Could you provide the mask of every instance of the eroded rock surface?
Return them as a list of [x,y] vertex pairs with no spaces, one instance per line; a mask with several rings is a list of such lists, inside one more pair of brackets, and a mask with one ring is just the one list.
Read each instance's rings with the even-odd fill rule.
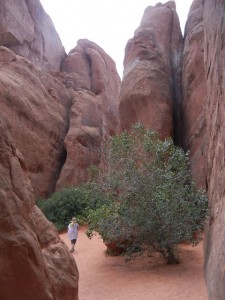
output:
[[225,28],[224,18],[225,12],[225,4],[223,0],[214,0],[216,1],[204,0],[204,17],[205,27],[204,31],[205,37],[204,43],[205,53],[205,67],[207,79],[207,94],[208,96],[206,110],[206,124],[207,140],[209,144],[207,154],[207,172],[208,190],[210,210],[210,220],[209,229],[205,244],[205,271],[210,300],[216,300],[225,299],[225,253],[224,249],[225,241],[225,151],[225,77],[224,69],[225,63],[225,42],[224,44]]
[[66,85],[70,90],[73,96],[73,102],[70,113],[70,123],[69,130],[65,139],[65,146],[67,153],[66,161],[62,169],[57,185],[58,189],[66,186],[70,186],[78,184],[87,180],[88,172],[88,168],[92,165],[98,165],[101,161],[101,156],[100,151],[105,140],[111,135],[116,133],[118,121],[118,104],[120,88],[120,79],[116,70],[115,63],[104,51],[104,50],[94,43],[87,40],[79,40],[77,46],[71,51],[66,59],[62,69],[67,75],[68,79]]
[[15,299],[20,300],[30,299],[39,300],[78,300],[78,273],[76,265],[66,246],[61,242],[54,226],[46,220],[34,203],[37,197],[45,197],[55,191],[56,185],[60,188],[77,184],[86,180],[88,167],[101,161],[100,151],[105,140],[116,132],[118,119],[118,104],[120,81],[114,62],[99,46],[86,40],[80,41],[77,48],[73,49],[64,64],[64,72],[59,72],[65,54],[51,21],[44,12],[39,1],[30,0],[8,1],[3,0],[0,6],[0,45],[5,45],[0,47],[0,197],[0,222],[1,228],[0,237],[1,241],[0,262],[2,272],[0,281],[1,297],[5,300]]
[[119,116],[120,130],[130,129],[134,123],[139,122],[143,123],[146,127],[158,131],[162,137],[169,136],[173,136],[173,107],[179,105],[181,84],[181,57],[183,42],[178,18],[175,7],[175,2],[170,1],[164,4],[158,4],[154,7],[150,6],[146,8],[140,26],[135,32],[134,37],[128,41],[125,51],[124,68],[124,74],[122,82],[119,109]]
[[16,53],[23,56],[33,62],[35,65],[44,70],[50,70],[59,71],[63,60],[65,59],[66,54],[59,37],[49,16],[45,12],[39,0],[1,0],[0,9],[0,46],[5,46],[11,49]]
[[31,299],[36,300],[78,300],[78,271],[74,260],[70,254],[67,247],[59,238],[58,234],[54,226],[49,222],[46,219],[34,203],[33,190],[29,180],[24,159],[22,155],[15,145],[8,129],[0,114],[0,219],[0,224],[1,228],[0,235],[0,275],[1,299],[8,300],[16,299],[19,300]]
[[189,12],[185,30],[184,47],[183,57],[182,80],[183,96],[181,104],[182,132],[180,144],[187,150],[189,150],[190,156],[192,173],[199,187],[206,188],[206,161],[204,156],[206,152],[207,142],[205,135],[206,133],[205,111],[207,96],[206,80],[204,64],[204,33],[203,10],[203,0],[194,0]]
[[60,173],[61,167],[65,160],[66,154],[63,143],[69,126],[69,111],[71,104],[71,95],[60,81],[45,72],[38,69],[30,62],[24,58],[18,56],[12,51],[4,47],[0,47],[0,102],[1,112],[17,147],[23,155],[36,197],[46,196],[53,192]]

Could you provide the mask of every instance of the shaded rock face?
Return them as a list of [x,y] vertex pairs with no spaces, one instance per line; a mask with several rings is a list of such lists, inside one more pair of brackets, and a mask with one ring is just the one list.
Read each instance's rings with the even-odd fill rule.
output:
[[185,29],[184,48],[183,54],[182,81],[183,95],[181,103],[182,132],[181,139],[179,142],[184,148],[190,152],[189,156],[191,161],[191,165],[192,173],[198,186],[206,189],[206,169],[205,156],[207,145],[207,141],[205,136],[206,132],[205,114],[205,110],[207,95],[206,80],[204,64],[204,34],[203,11],[203,0],[195,0],[190,9]]
[[70,123],[68,132],[64,142],[67,153],[66,161],[62,169],[57,185],[57,189],[78,184],[87,180],[88,174],[88,168],[92,165],[98,165],[101,161],[101,157],[100,150],[102,149],[104,141],[116,132],[118,121],[118,104],[120,88],[120,79],[116,70],[114,61],[98,46],[94,43],[87,40],[80,40],[75,48],[70,52],[61,69],[67,74],[67,86],[73,94],[73,103],[70,112]]
[[0,47],[0,105],[3,118],[7,125],[17,147],[23,155],[26,161],[27,169],[34,191],[36,197],[43,197],[48,195],[54,191],[62,165],[66,159],[66,154],[63,142],[69,126],[69,111],[71,104],[71,96],[65,87],[61,82],[45,72],[39,70],[29,61],[17,55],[10,50],[4,47]]
[[74,93],[74,102],[71,108],[70,115],[70,125],[69,130],[64,141],[64,143],[67,153],[66,161],[61,171],[59,179],[57,183],[57,189],[65,187],[77,185],[87,180],[88,176],[88,168],[93,165],[98,165],[101,160],[101,156],[100,152],[103,139],[103,116],[101,102],[98,102],[95,95],[87,91],[81,90]]
[[62,62],[65,58],[66,54],[62,45],[59,37],[50,18],[45,12],[39,0],[1,0],[0,9],[0,46],[5,46],[11,49],[16,53],[23,56],[28,59],[41,69],[46,70],[52,70],[59,71]]
[[68,249],[60,239],[56,230],[52,224],[46,220],[46,219],[34,203],[33,191],[28,176],[24,159],[22,155],[15,145],[8,129],[0,114],[0,218],[0,245],[1,249],[0,256],[1,274],[0,278],[1,294],[1,299],[8,300],[14,299],[21,300],[27,299],[42,300],[74,300],[78,299],[78,271],[74,260],[69,253]]
[[158,4],[154,7],[148,7],[145,11],[140,26],[135,32],[134,37],[128,41],[125,51],[124,68],[124,74],[122,82],[119,109],[119,130],[130,129],[134,123],[139,122],[143,123],[146,127],[158,131],[162,137],[169,136],[173,136],[173,107],[178,106],[180,101],[181,75],[181,58],[183,43],[178,17],[176,13],[175,4],[172,0],[164,4]]
[[207,77],[207,94],[208,96],[206,108],[206,137],[209,144],[207,154],[207,172],[208,190],[210,209],[210,220],[209,229],[205,243],[205,271],[208,290],[210,299],[214,300],[225,299],[225,290],[224,286],[225,278],[225,253],[224,249],[225,241],[225,195],[224,191],[225,183],[225,109],[225,75],[224,71],[225,61],[225,42],[224,44],[225,28],[224,18],[225,12],[225,4],[223,0],[216,0],[214,1],[204,0],[204,15],[205,26],[204,30],[205,36],[204,42],[205,54],[205,69]]

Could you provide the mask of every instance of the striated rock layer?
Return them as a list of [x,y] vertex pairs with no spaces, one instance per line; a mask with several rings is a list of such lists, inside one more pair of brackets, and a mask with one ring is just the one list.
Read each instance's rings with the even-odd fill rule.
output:
[[33,64],[24,58],[16,55],[10,50],[4,47],[0,47],[0,105],[3,118],[7,125],[17,147],[23,155],[26,161],[27,169],[36,197],[46,196],[53,192],[60,173],[61,167],[65,160],[66,154],[63,143],[69,124],[69,111],[71,104],[71,95],[60,81],[43,71],[38,70]]
[[210,300],[218,300],[225,299],[225,252],[224,248],[225,242],[225,152],[225,77],[224,69],[225,63],[225,45],[224,41],[225,33],[225,4],[223,0],[204,0],[204,6],[205,38],[204,42],[205,54],[205,67],[207,79],[207,94],[208,96],[206,110],[206,124],[207,140],[209,144],[207,154],[207,172],[208,190],[210,209],[210,220],[209,229],[205,244],[205,271],[208,290]]
[[120,79],[118,75],[114,61],[96,44],[87,40],[79,40],[77,46],[71,50],[61,69],[67,74],[67,81],[66,85],[70,90],[73,97],[73,103],[70,112],[70,122],[69,129],[64,142],[67,153],[65,164],[63,166],[57,185],[58,190],[63,187],[76,185],[87,180],[88,174],[88,168],[92,165],[98,165],[101,161],[101,156],[100,151],[105,140],[111,135],[115,134],[118,121],[118,104],[120,88]]
[[1,0],[0,7],[0,46],[5,46],[11,49],[16,53],[25,57],[28,59],[41,69],[59,71],[66,54],[59,37],[51,20],[44,10],[39,0]]
[[1,228],[0,235],[0,275],[1,299],[6,300],[10,300],[14,299],[19,300],[31,299],[36,300],[78,300],[78,271],[74,260],[70,254],[67,247],[59,238],[58,234],[54,226],[49,222],[46,219],[34,203],[33,191],[28,176],[24,159],[19,150],[16,148],[9,131],[0,114],[0,217],[0,224]]
[[170,1],[164,4],[159,3],[154,7],[150,6],[146,8],[140,26],[135,32],[134,37],[128,41],[125,51],[124,68],[124,74],[122,82],[119,109],[119,120],[120,130],[130,129],[134,123],[139,122],[143,123],[146,127],[158,131],[162,137],[169,136],[173,136],[173,112],[180,102],[181,80],[181,58],[183,41],[178,18],[175,6],[175,2]]
[[205,135],[206,133],[205,110],[207,95],[206,80],[204,64],[204,38],[203,5],[203,0],[194,0],[194,1],[190,9],[185,29],[184,46],[182,65],[182,81],[183,95],[181,103],[182,133],[180,143],[184,148],[190,152],[190,156],[192,173],[199,187],[206,188],[206,184],[205,155],[207,143]]

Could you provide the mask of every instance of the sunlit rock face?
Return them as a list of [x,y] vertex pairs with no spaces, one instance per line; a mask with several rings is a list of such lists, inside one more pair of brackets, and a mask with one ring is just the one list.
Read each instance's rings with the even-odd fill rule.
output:
[[36,198],[47,196],[55,190],[56,183],[58,179],[61,167],[65,160],[66,154],[63,143],[69,126],[69,110],[71,103],[71,96],[65,87],[60,81],[43,71],[41,71],[33,64],[24,58],[20,57],[10,50],[4,47],[0,47],[0,110],[18,149],[23,155],[26,162],[28,175],[29,174]]
[[35,64],[35,65],[44,70],[52,70],[59,71],[62,63],[66,55],[60,39],[50,18],[45,12],[39,0],[1,0],[0,9],[0,46],[5,46],[11,49],[16,53],[25,57]]
[[185,29],[182,74],[182,81],[183,95],[181,105],[182,133],[180,143],[186,150],[189,150],[190,156],[192,173],[198,186],[206,189],[206,162],[204,156],[206,152],[207,142],[205,134],[206,134],[206,122],[205,112],[207,96],[206,80],[204,64],[204,38],[203,5],[203,0],[195,0],[190,9]]
[[58,189],[67,186],[72,186],[78,184],[87,180],[88,174],[88,168],[92,165],[98,165],[101,161],[101,150],[103,146],[103,142],[116,132],[118,121],[118,104],[120,88],[120,79],[116,70],[114,61],[96,44],[87,40],[80,40],[75,48],[71,50],[62,67],[62,71],[65,72],[68,79],[66,84],[73,96],[73,103],[70,112],[70,120],[69,129],[64,143],[67,154],[66,160],[61,172],[57,185]]
[[176,107],[179,107],[181,87],[181,57],[183,45],[183,40],[180,28],[179,21],[176,11],[175,2],[171,1],[164,4],[158,4],[154,7],[150,6],[146,8],[140,26],[135,32],[134,37],[128,41],[125,51],[124,68],[124,74],[122,82],[119,109],[119,129],[122,130],[131,128],[134,123],[139,122],[143,123],[146,127],[158,131],[161,137],[173,136],[173,110],[177,113]]
[[205,26],[204,31],[205,38],[204,42],[205,58],[205,68],[207,80],[207,94],[206,117],[206,137],[209,144],[207,154],[207,175],[210,210],[209,228],[205,244],[205,271],[210,300],[216,300],[225,299],[225,252],[224,248],[225,242],[225,194],[224,190],[225,184],[225,97],[225,75],[224,71],[225,61],[225,45],[224,41],[225,31],[224,21],[225,11],[225,4],[223,0],[214,0],[216,1],[204,0],[204,12],[203,14]]
[[78,271],[74,260],[70,254],[67,247],[59,238],[58,234],[55,228],[43,215],[35,205],[34,200],[33,190],[28,177],[25,161],[21,153],[16,147],[1,114],[0,115],[0,218],[0,224],[1,228],[0,235],[0,275],[1,299],[8,300],[16,299],[19,300],[31,299],[36,300],[78,300]]

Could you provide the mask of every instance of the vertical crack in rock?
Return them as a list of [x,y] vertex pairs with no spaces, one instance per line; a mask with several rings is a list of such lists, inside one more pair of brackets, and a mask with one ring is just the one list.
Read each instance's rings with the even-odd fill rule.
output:
[[57,183],[59,179],[63,168],[66,162],[67,156],[67,149],[65,146],[65,139],[69,130],[70,126],[70,120],[71,110],[73,103],[72,94],[70,100],[66,106],[66,110],[65,129],[65,133],[64,137],[61,142],[62,144],[62,149],[60,154],[59,159],[57,162],[58,165],[54,174],[52,181],[52,185],[51,190],[49,194],[51,194],[56,191],[56,189]]
[[[180,31],[179,38],[179,43],[174,45],[173,37],[174,39],[174,31],[179,30],[179,21],[178,17],[174,15],[174,11],[169,7],[170,13],[171,11],[170,42],[170,60],[172,76],[172,91],[173,113],[173,138],[174,142],[176,145],[180,145],[181,133],[182,132],[181,125],[182,127],[181,118],[181,100],[182,94],[181,73],[181,60],[183,49],[183,38],[181,33]],[[175,17],[177,18],[176,22],[174,21]]]

